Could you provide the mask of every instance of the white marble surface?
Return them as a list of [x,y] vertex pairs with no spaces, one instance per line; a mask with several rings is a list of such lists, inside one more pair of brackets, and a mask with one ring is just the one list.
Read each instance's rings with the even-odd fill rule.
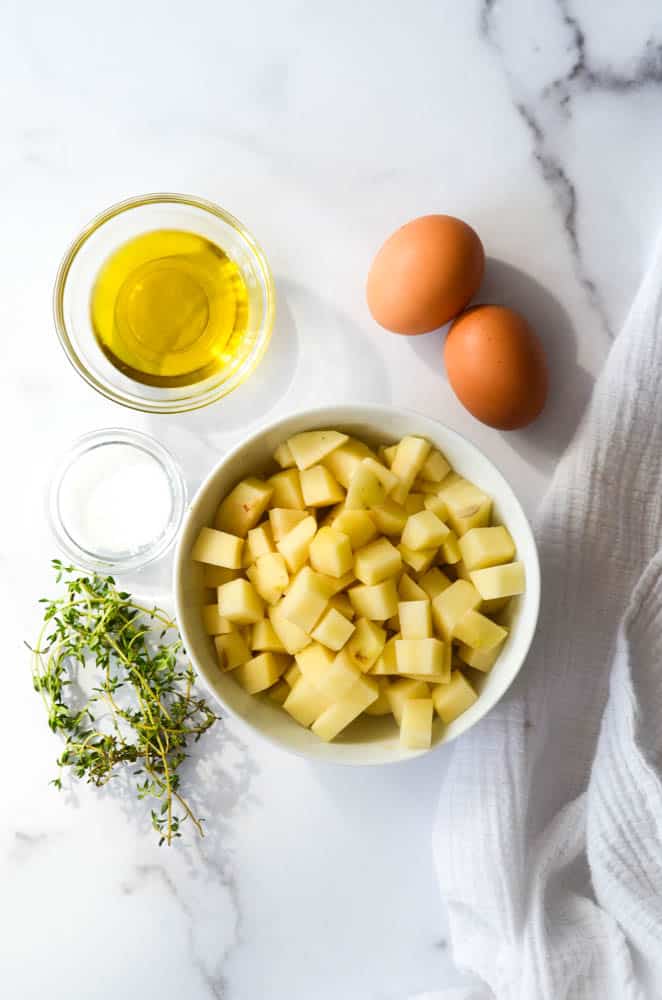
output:
[[[0,555],[4,642],[0,856],[0,979],[10,1000],[145,998],[204,1000],[390,1000],[464,980],[453,966],[429,851],[429,831],[449,750],[394,769],[360,771],[315,767],[275,751],[228,724],[200,744],[193,769],[211,831],[204,843],[158,850],[131,800],[76,789],[60,796],[47,785],[58,749],[31,688],[23,641],[37,624],[34,600],[49,589],[48,559],[54,550],[44,518],[44,487],[51,459],[83,430],[116,424],[147,428],[174,448],[192,485],[227,446],[266,418],[313,403],[361,399],[411,405],[472,437],[499,464],[532,511],[580,414],[613,335],[623,319],[657,229],[662,198],[662,12],[653,0],[606,5],[596,0],[486,0],[482,3],[302,2],[229,4],[224,0],[190,0],[186,5],[120,0],[113,4],[6,0],[0,34],[2,264],[0,290],[3,481]],[[144,419],[97,398],[69,368],[54,337],[49,296],[58,259],[72,235],[99,209],[131,193],[164,189],[196,192],[227,206],[253,229],[269,255],[279,287],[279,314],[272,346],[257,375],[227,402],[190,417]],[[441,366],[439,334],[411,341],[381,333],[367,315],[362,288],[371,256],[384,237],[403,220],[433,210],[461,215],[478,228],[490,256],[485,295],[522,308],[536,324],[552,356],[554,381],[547,417],[529,431],[504,436],[472,422],[452,397]],[[168,565],[130,584],[151,597],[167,598]]]

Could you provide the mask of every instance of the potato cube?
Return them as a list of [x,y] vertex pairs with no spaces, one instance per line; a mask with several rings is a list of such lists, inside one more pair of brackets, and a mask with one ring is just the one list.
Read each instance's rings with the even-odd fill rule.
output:
[[220,586],[237,578],[241,575],[241,570],[234,570],[216,566],[208,565],[203,566],[203,582],[204,586],[215,590]]
[[289,576],[285,560],[281,553],[271,552],[258,558],[254,566],[247,569],[247,575],[259,595],[269,604],[275,604],[280,599],[287,589],[289,582]]
[[402,542],[407,548],[417,551],[439,547],[450,532],[446,525],[430,510],[424,510],[410,516],[407,521],[402,536]]
[[235,631],[233,633],[217,636],[214,641],[218,662],[222,671],[226,671],[233,670],[250,659],[251,653],[244,637],[241,633]]
[[466,532],[459,541],[459,546],[462,556],[462,560],[468,571],[478,570],[510,562],[515,558],[515,546],[511,535],[503,525],[493,527],[473,528]]
[[398,607],[398,613],[401,631],[403,639],[421,639],[432,638],[431,608],[429,600],[426,596],[423,600],[401,601]]
[[424,638],[422,639],[397,639],[395,645],[396,661],[399,674],[414,674],[420,676],[429,675],[450,677],[451,659],[450,645],[442,642],[435,638]]
[[307,728],[322,714],[329,705],[329,699],[307,679],[302,676],[292,688],[283,705],[284,710],[301,725]]
[[429,749],[431,745],[432,733],[432,722],[434,708],[432,698],[417,698],[404,701],[400,730],[400,741],[403,746],[410,749]]
[[401,724],[405,704],[408,700],[415,699],[424,699],[429,697],[430,691],[428,685],[424,682],[409,679],[405,678],[401,678],[390,683],[386,692],[391,710],[399,726]]
[[302,673],[310,682],[319,687],[323,682],[335,658],[335,653],[318,642],[313,641],[304,649],[296,654],[296,661]]
[[425,495],[437,496],[440,485],[438,482],[434,482],[423,478],[416,478],[412,487],[412,492],[421,493]]
[[509,605],[511,598],[509,597],[501,597],[498,598],[483,600],[479,609],[481,613],[485,614],[489,617],[493,617],[504,610]]
[[329,706],[316,720],[311,727],[313,732],[323,740],[330,741],[334,738],[374,702],[378,699],[379,691],[376,683],[365,677],[361,677],[344,698]]
[[219,613],[233,623],[241,625],[252,624],[264,618],[264,604],[251,583],[244,579],[238,579],[218,587],[218,599]]
[[334,608],[346,618],[350,620],[355,617],[355,610],[346,593],[339,593],[330,597],[329,602],[329,608]]
[[233,632],[236,629],[230,621],[219,614],[218,603],[203,605],[201,609],[202,613],[203,626],[207,634],[212,636],[226,634]]
[[285,653],[286,651],[271,622],[267,618],[254,624],[251,635],[251,649],[254,651]]
[[395,582],[392,578],[375,585],[358,585],[351,588],[348,592],[348,596],[358,615],[375,621],[384,621],[397,613],[398,597]]
[[316,628],[311,634],[313,639],[332,650],[339,651],[347,642],[355,629],[354,624],[333,608],[329,608],[323,616]]
[[374,622],[364,618],[358,618],[356,628],[347,645],[347,650],[355,663],[363,673],[367,673],[376,662],[382,653],[386,642],[386,632]]
[[269,522],[273,538],[276,543],[280,541],[302,521],[306,519],[309,515],[304,511],[281,508],[272,508],[269,512]]
[[371,509],[371,514],[376,526],[384,535],[397,536],[401,535],[407,520],[407,513],[404,507],[387,498],[384,503]]
[[363,547],[377,537],[378,531],[370,512],[363,510],[347,510],[343,509],[333,521],[333,529],[349,537],[353,551]]
[[249,530],[258,524],[272,497],[273,490],[270,485],[257,478],[248,478],[237,485],[223,501],[218,510],[215,520],[215,528],[240,537],[245,538]]
[[464,643],[460,642],[457,648],[457,653],[460,659],[469,666],[482,672],[488,672],[493,666],[501,652],[502,645],[499,644],[487,650],[484,649],[480,650],[474,649]]
[[269,523],[264,523],[253,529],[249,530],[247,538],[246,548],[253,564],[261,556],[275,551],[275,547],[271,527]]
[[391,714],[391,707],[387,695],[387,691],[390,681],[385,677],[376,678],[379,692],[377,700],[371,703],[364,711],[366,715],[373,716],[383,716]]
[[399,503],[404,503],[415,479],[421,470],[431,450],[431,444],[423,438],[412,436],[406,436],[399,443],[390,469],[398,478],[400,482],[392,492],[393,499]]
[[301,488],[306,506],[315,508],[329,506],[340,502],[345,498],[344,490],[326,467],[321,465],[317,465],[300,472]]
[[270,700],[281,706],[283,706],[289,695],[290,691],[290,687],[285,680],[281,679],[272,687],[268,690],[267,695]]
[[353,570],[350,570],[349,572],[340,577],[333,577],[326,574],[319,574],[325,585],[329,599],[333,596],[344,590],[356,580]]
[[191,556],[193,560],[231,569],[241,569],[244,543],[243,539],[231,534],[208,527],[202,527],[195,543],[192,549]]
[[459,548],[458,539],[454,531],[450,531],[441,544],[439,552],[440,561],[448,565],[456,565],[461,559],[461,553]]
[[429,569],[437,555],[437,548],[424,549],[416,551],[409,548],[401,542],[398,547],[404,562],[417,572],[422,573]]
[[396,475],[387,467],[373,458],[369,457],[364,459],[362,464],[373,472],[384,488],[387,494],[391,493],[393,489],[397,486],[399,481]]
[[298,469],[288,469],[275,474],[267,480],[267,485],[273,489],[271,500],[272,507],[300,510],[304,509],[305,505],[301,488],[300,475]]
[[287,469],[295,466],[295,460],[287,443],[283,442],[276,449],[273,457],[277,464],[283,469]]
[[473,584],[459,579],[432,600],[432,616],[434,625],[438,633],[444,641],[448,643],[452,640],[456,626],[467,611],[477,608],[480,604],[481,598]]
[[450,465],[442,453],[436,449],[432,449],[428,455],[420,471],[421,478],[439,483],[444,479],[451,470]]
[[271,606],[268,610],[269,619],[278,637],[288,653],[294,655],[309,645],[311,641],[311,637],[303,630],[288,621],[283,615],[281,609],[282,600],[278,605]]
[[376,584],[399,574],[402,566],[402,557],[397,548],[387,539],[383,537],[370,543],[357,551],[354,558],[354,572],[356,576],[362,583],[370,585]]
[[249,694],[255,694],[265,690],[273,685],[281,676],[287,668],[289,661],[289,657],[266,652],[258,655],[236,668],[233,675]]
[[428,595],[423,588],[413,580],[407,573],[403,573],[398,583],[398,595],[401,601],[423,601],[427,599]]
[[498,625],[482,614],[472,609],[465,613],[455,627],[454,632],[454,637],[472,648],[480,650],[487,650],[501,644],[507,636],[507,630]]
[[514,562],[508,564],[471,572],[471,578],[472,582],[484,600],[492,600],[504,597],[508,597],[523,593],[525,589],[525,581],[524,566],[522,562]]
[[287,566],[291,573],[297,573],[304,565],[308,558],[310,544],[317,531],[317,525],[314,516],[308,516],[276,543],[278,551],[284,556]]
[[345,509],[350,510],[359,510],[376,506],[383,504],[386,497],[386,492],[383,485],[372,470],[362,461],[357,467],[350,481],[345,499]]
[[296,434],[288,440],[287,445],[296,463],[299,470],[305,470],[319,463],[334,450],[349,441],[348,435],[334,430],[316,430]]
[[404,502],[405,509],[408,516],[415,514],[425,509],[425,494],[410,492],[407,496]]
[[381,446],[379,450],[379,455],[385,465],[392,469],[392,465],[397,449],[397,444],[389,446]]
[[396,658],[395,643],[400,637],[399,633],[388,639],[380,656],[375,664],[369,671],[371,675],[397,675],[398,671]]
[[324,457],[323,463],[331,472],[339,483],[347,489],[354,474],[364,458],[375,457],[372,451],[362,442],[351,438]]
[[309,557],[313,569],[320,573],[336,578],[340,578],[352,569],[354,561],[350,537],[333,527],[321,527],[310,544]]
[[419,578],[419,585],[429,598],[432,600],[451,586],[452,582],[439,568],[433,567]]
[[460,477],[448,477],[441,485],[438,495],[446,502],[448,510],[448,520],[452,529],[460,536],[473,528],[487,526],[490,520],[492,508],[492,500],[472,483]]
[[297,663],[293,663],[288,668],[283,675],[286,682],[290,688],[293,688],[301,677],[302,673]]
[[444,723],[448,725],[464,712],[477,700],[478,696],[474,689],[461,671],[453,669],[450,683],[443,685],[436,686],[432,693],[432,697],[435,709]]
[[424,508],[431,511],[441,520],[446,522],[448,518],[448,509],[444,500],[435,494],[430,495],[426,495],[424,501]]
[[329,595],[323,580],[318,574],[308,567],[304,567],[293,582],[279,606],[282,615],[289,621],[308,633],[314,628],[325,610],[328,603]]

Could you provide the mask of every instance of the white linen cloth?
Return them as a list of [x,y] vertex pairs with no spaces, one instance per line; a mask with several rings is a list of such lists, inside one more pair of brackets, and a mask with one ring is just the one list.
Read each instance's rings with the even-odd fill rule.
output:
[[434,853],[441,889],[448,907],[456,963],[477,973],[486,986],[439,996],[479,1000],[634,1000],[662,998],[662,497],[662,249],[661,245],[596,385],[585,419],[559,467],[534,525],[542,562],[542,610],[534,647],[511,693],[487,718],[457,742],[442,790],[434,836]]

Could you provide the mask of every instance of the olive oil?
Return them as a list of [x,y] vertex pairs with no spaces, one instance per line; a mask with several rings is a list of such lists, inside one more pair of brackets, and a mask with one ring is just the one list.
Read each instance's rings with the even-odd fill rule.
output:
[[194,384],[224,369],[242,352],[248,324],[248,297],[246,285],[240,270],[222,249],[202,236],[179,230],[158,230],[144,233],[128,241],[110,256],[99,272],[91,295],[91,319],[96,338],[109,361],[127,376],[141,383],[156,386],[181,386]]

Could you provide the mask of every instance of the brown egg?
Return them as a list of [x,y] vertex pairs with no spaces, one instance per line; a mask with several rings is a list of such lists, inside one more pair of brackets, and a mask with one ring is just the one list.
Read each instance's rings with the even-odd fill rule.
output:
[[445,215],[428,215],[416,219],[401,227],[386,240],[373,261],[367,280],[367,302],[373,318],[386,329],[399,334],[414,335],[429,332],[447,323],[466,306],[479,287],[484,271],[484,249],[476,232],[460,219]]
[[511,430],[526,426],[538,417],[545,405],[548,389],[548,370],[543,345],[524,318],[509,308],[493,305],[483,305],[469,309],[453,323],[446,339],[444,350],[445,365],[451,385],[459,400],[473,416],[485,424],[503,430]]

